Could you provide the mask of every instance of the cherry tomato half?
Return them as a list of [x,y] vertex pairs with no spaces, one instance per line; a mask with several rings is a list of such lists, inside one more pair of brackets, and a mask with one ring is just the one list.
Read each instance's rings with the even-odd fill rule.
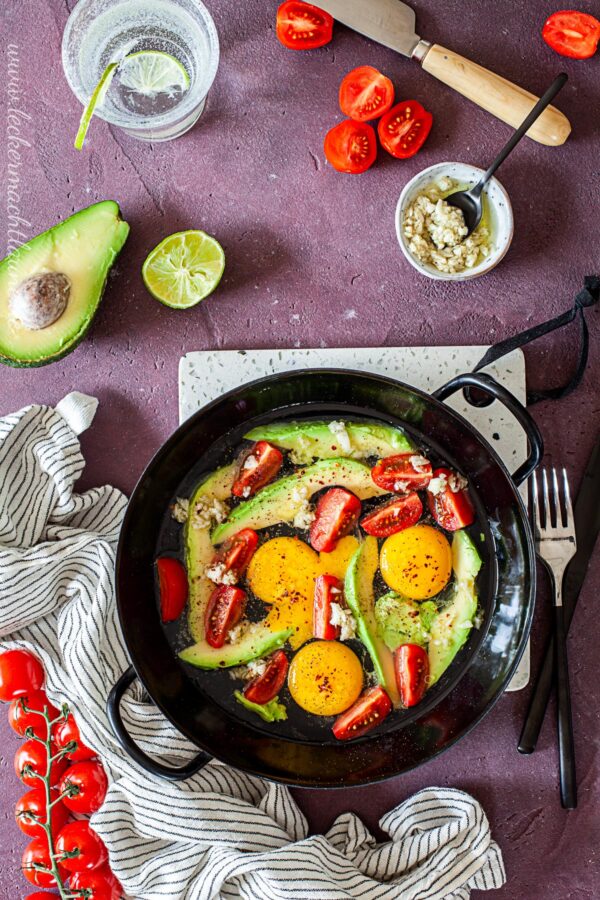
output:
[[81,739],[79,729],[75,721],[73,714],[70,713],[65,721],[58,723],[55,727],[53,735],[55,743],[58,749],[64,748],[74,741],[78,744],[77,749],[67,754],[64,759],[74,762],[86,761],[94,758],[97,754],[85,745]]
[[227,585],[219,585],[212,592],[205,612],[205,637],[208,644],[213,647],[218,648],[223,647],[227,636],[232,628],[236,626],[243,616],[247,600],[246,592],[239,588]]
[[391,80],[385,76],[374,67],[366,65],[355,68],[345,76],[341,83],[339,94],[340,107],[345,116],[356,121],[365,122],[380,117],[390,109],[394,100],[394,89]]
[[67,871],[75,873],[96,869],[107,862],[108,854],[105,845],[99,836],[90,826],[87,821],[82,820],[69,823],[60,830],[55,842],[56,853],[61,854],[77,852],[74,856],[63,858],[60,863]]
[[279,40],[286,48],[297,50],[308,50],[317,48],[328,44],[332,38],[334,21],[332,16],[312,4],[295,0],[289,0],[280,5],[277,12],[276,33]]
[[39,660],[27,650],[13,649],[0,654],[0,701],[11,701],[18,697],[40,689],[44,682],[44,670]]
[[[47,809],[45,791],[42,787],[35,787],[24,794],[17,802],[15,809],[15,818],[18,826],[22,832],[31,837],[45,836],[41,823],[47,823]],[[69,811],[59,802],[52,807],[51,822],[53,833],[55,833],[63,827],[69,818]],[[56,800],[60,793],[54,788],[51,792],[51,801]]]
[[161,617],[163,622],[169,622],[178,619],[184,610],[188,595],[188,582],[186,570],[180,561],[172,557],[162,557],[156,560],[156,565],[159,582],[159,586]]
[[65,771],[59,785],[59,789],[63,795],[63,802],[67,808],[74,812],[89,815],[97,811],[103,804],[108,788],[108,780],[103,766],[97,761],[77,762]]
[[86,891],[87,900],[120,900],[123,892],[120,884],[107,865],[104,865],[96,869],[89,871],[74,873],[70,879],[69,885],[71,892],[80,891]]
[[332,128],[325,136],[324,147],[325,156],[335,170],[348,174],[361,174],[371,167],[377,157],[377,144],[375,132],[371,125],[347,119]]
[[361,502],[355,495],[343,488],[332,488],[322,495],[317,504],[315,516],[310,528],[310,541],[312,548],[319,552],[329,552],[333,551],[339,540],[353,530],[361,511]]
[[214,559],[213,564],[223,564],[226,572],[232,572],[237,581],[247,568],[258,545],[259,538],[257,532],[249,528],[245,528],[240,531],[224,544]]
[[24,736],[27,728],[32,728],[34,734],[42,740],[46,740],[48,732],[47,724],[40,712],[46,710],[51,719],[57,718],[60,712],[51,704],[44,690],[37,690],[29,693],[12,701],[8,710],[8,722],[17,734]]
[[429,659],[426,650],[421,646],[414,644],[403,644],[394,651],[394,662],[397,685],[400,693],[403,705],[408,708],[419,703],[426,691],[429,672]]
[[428,505],[431,513],[439,525],[446,530],[451,531],[459,530],[472,524],[475,518],[475,512],[467,487],[456,491],[451,490],[452,479],[458,477],[448,468],[439,468],[433,472],[433,478],[437,480],[441,477],[447,481],[446,487],[434,495],[429,488],[427,494]]
[[380,724],[390,712],[392,708],[391,700],[385,690],[379,685],[369,689],[363,693],[353,705],[336,720],[333,726],[333,734],[339,740],[348,740],[361,736]]
[[[48,843],[45,835],[42,837],[34,838],[26,847],[22,857],[22,870],[25,877],[30,883],[38,887],[49,888],[56,886],[56,880],[50,871],[40,871],[33,866],[41,865],[50,870],[51,864],[48,848]],[[58,866],[61,879],[66,876],[66,872],[60,864]]]
[[283,463],[283,455],[280,450],[266,441],[258,441],[244,457],[241,463],[237,477],[232,488],[232,492],[235,496],[246,499],[254,494],[272,480],[278,473]]
[[[42,781],[35,775],[46,776],[48,767],[48,755],[46,746],[35,739],[30,739],[21,745],[16,752],[14,759],[14,767],[16,775],[26,784],[32,787],[39,787]],[[55,786],[68,765],[67,759],[62,758],[53,760],[51,776],[51,786]]]
[[[432,467],[430,462],[423,457],[413,453],[403,453],[382,459],[373,467],[371,475],[375,484],[385,490],[397,493],[405,494],[410,491],[424,489],[432,478]],[[419,460],[417,467],[413,461]]]
[[313,607],[313,634],[315,638],[326,640],[334,640],[338,638],[340,633],[340,627],[331,624],[331,603],[344,603],[342,582],[336,576],[325,574],[315,578],[314,602]]
[[420,149],[429,135],[433,120],[432,114],[425,110],[421,104],[416,101],[403,101],[392,108],[380,121],[378,127],[378,132],[381,143],[385,150],[396,158],[405,159],[414,156]]
[[397,533],[416,524],[421,517],[423,510],[423,504],[418,494],[414,492],[395,499],[376,508],[361,520],[361,526],[366,533],[381,538]]
[[250,681],[243,692],[247,700],[257,704],[266,704],[275,697],[284,685],[288,670],[289,664],[284,651],[278,650],[268,659],[266,668],[264,672]]
[[542,36],[544,40],[554,51],[563,56],[578,59],[585,59],[594,55],[600,40],[600,21],[592,15],[577,11],[570,10],[553,13],[546,21],[542,30]]

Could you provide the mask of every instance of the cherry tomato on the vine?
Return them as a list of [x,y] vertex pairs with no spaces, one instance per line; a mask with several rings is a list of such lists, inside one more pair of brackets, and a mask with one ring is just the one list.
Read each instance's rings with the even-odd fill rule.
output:
[[71,712],[65,721],[58,723],[55,727],[53,735],[54,740],[58,749],[64,748],[72,742],[76,742],[78,746],[76,750],[66,754],[66,759],[76,763],[93,759],[97,754],[85,745],[81,739],[79,729]]
[[67,808],[76,813],[91,814],[97,811],[101,807],[106,795],[108,784],[107,776],[103,767],[99,762],[87,761],[75,764],[66,770],[60,782],[59,789],[63,797],[63,802]]
[[[14,760],[14,767],[16,775],[26,784],[32,787],[39,787],[42,781],[36,775],[46,776],[48,767],[48,755],[46,746],[38,741],[32,738],[21,745],[16,752]],[[51,786],[55,786],[68,765],[67,759],[56,759],[52,762],[51,781]]]
[[[56,854],[63,856],[60,864],[70,872],[77,873],[95,869],[107,862],[108,854],[105,845],[97,833],[92,829],[87,821],[82,820],[69,823],[62,828],[55,841]],[[64,854],[74,854],[68,856]]]
[[27,650],[13,649],[0,654],[0,701],[11,701],[30,692],[39,690],[44,682],[44,670],[39,660]]
[[[15,809],[15,817],[18,827],[27,835],[33,837],[43,837],[45,833],[42,824],[47,823],[47,809],[45,791],[42,787],[35,787],[24,794],[17,802]],[[69,812],[60,801],[52,807],[51,818],[51,826],[54,833],[62,828],[69,818]],[[54,788],[51,792],[51,801],[57,800],[59,794]]]
[[[40,865],[50,870],[51,864],[46,836],[41,837],[36,837],[26,847],[22,857],[22,870],[25,877],[30,883],[39,887],[50,888],[56,886],[56,881],[53,874],[49,871],[42,871],[34,867]],[[59,865],[58,867],[61,878],[66,877],[66,871]]]
[[45,708],[51,720],[59,716],[59,711],[51,704],[44,690],[35,690],[12,701],[8,711],[8,721],[15,732],[21,736],[25,735],[26,729],[31,727],[35,735],[44,741],[47,737],[48,733],[47,723],[41,714]]
[[70,880],[69,886],[72,891],[87,891],[88,900],[120,900],[123,891],[120,883],[106,864],[96,869],[89,871],[73,874]]

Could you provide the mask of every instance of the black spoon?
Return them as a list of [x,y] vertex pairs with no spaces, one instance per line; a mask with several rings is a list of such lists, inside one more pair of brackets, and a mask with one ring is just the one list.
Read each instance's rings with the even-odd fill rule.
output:
[[463,212],[465,223],[468,229],[468,236],[472,233],[481,220],[483,212],[482,192],[488,181],[526,133],[533,123],[541,114],[562,88],[568,79],[567,74],[561,72],[538,101],[487,170],[478,183],[467,191],[458,191],[446,197],[445,201]]

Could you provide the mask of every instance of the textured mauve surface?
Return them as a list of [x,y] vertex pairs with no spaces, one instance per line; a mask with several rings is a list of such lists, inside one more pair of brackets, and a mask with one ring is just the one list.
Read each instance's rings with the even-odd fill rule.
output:
[[[222,62],[202,125],[175,143],[151,146],[137,142],[97,121],[82,154],[71,149],[80,110],[63,77],[59,42],[73,0],[6,0],[1,9],[3,73],[8,44],[14,44],[21,64],[21,136],[31,145],[22,147],[20,206],[29,237],[90,202],[110,197],[118,201],[133,229],[87,341],[66,360],[41,370],[1,370],[0,414],[32,402],[53,403],[74,388],[99,396],[101,406],[93,429],[82,438],[88,464],[82,486],[111,482],[129,492],[147,460],[177,424],[177,366],[180,355],[191,349],[472,343],[497,340],[566,308],[584,276],[598,266],[598,209],[600,173],[598,142],[599,59],[583,64],[560,59],[541,43],[539,25],[556,4],[538,0],[418,3],[420,31],[539,92],[564,68],[571,79],[557,102],[571,117],[575,132],[564,148],[550,149],[525,141],[504,166],[500,176],[515,205],[516,237],[507,258],[495,272],[472,284],[448,286],[422,279],[403,261],[393,231],[393,210],[402,185],[422,167],[446,158],[485,164],[508,135],[508,129],[428,77],[416,66],[340,27],[331,46],[309,55],[286,52],[273,37],[275,0],[208,0],[222,39]],[[505,856],[509,881],[495,896],[504,900],[591,899],[600,891],[599,844],[597,610],[600,564],[595,556],[571,636],[571,668],[580,788],[580,809],[567,814],[558,803],[554,725],[549,715],[537,752],[528,758],[517,755],[516,743],[528,694],[506,695],[477,730],[438,761],[385,785],[336,793],[306,792],[298,796],[315,829],[326,828],[338,811],[356,809],[374,827],[380,814],[422,786],[439,783],[463,788],[482,800]],[[399,99],[418,98],[434,113],[435,125],[425,149],[415,160],[402,163],[383,156],[370,172],[358,178],[337,175],[323,163],[323,133],[340,118],[336,99],[339,80],[353,65],[378,65],[394,79]],[[187,314],[169,311],[146,295],[139,273],[145,255],[163,236],[186,227],[201,227],[218,236],[227,253],[227,271],[217,295]],[[591,312],[591,362],[582,387],[570,400],[535,408],[551,460],[565,462],[577,487],[599,426],[598,311]],[[13,899],[26,893],[17,868],[23,841],[12,820],[12,806],[20,791],[11,769],[17,740],[3,723],[0,727],[0,897]],[[555,384],[573,361],[572,333],[545,340],[527,353],[531,385]],[[547,626],[546,598],[541,595],[533,637],[533,659],[537,661]],[[582,1],[578,6],[593,12],[597,4]]]

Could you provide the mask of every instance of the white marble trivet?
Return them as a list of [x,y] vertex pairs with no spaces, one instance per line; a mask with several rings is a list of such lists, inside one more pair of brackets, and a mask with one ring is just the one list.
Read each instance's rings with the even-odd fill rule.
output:
[[[277,372],[310,368],[346,368],[382,374],[429,392],[433,391],[458,374],[471,371],[487,350],[487,346],[457,347],[365,348],[218,351],[194,351],[181,358],[179,368],[179,414],[181,423],[206,404],[239,385]],[[525,434],[507,410],[498,401],[483,409],[470,406],[458,392],[447,402],[478,429],[496,450],[512,473],[527,456],[527,443]],[[522,352],[518,349],[485,369],[520,400],[525,403],[526,386],[525,361]],[[529,681],[529,645],[507,690],[521,690]]]

